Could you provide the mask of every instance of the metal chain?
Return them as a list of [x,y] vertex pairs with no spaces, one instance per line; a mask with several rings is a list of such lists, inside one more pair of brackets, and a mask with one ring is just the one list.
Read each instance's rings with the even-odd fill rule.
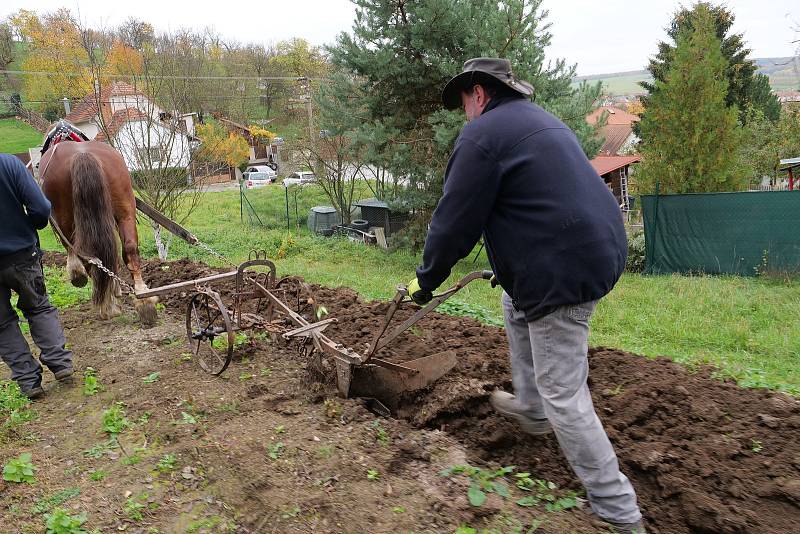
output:
[[201,241],[195,237],[197,239],[196,246],[197,246],[227,263],[228,265],[235,266],[236,264],[228,258],[213,249],[208,245]]
[[117,275],[112,271],[104,266],[101,260],[97,258],[90,258],[87,263],[94,265],[102,271],[112,279],[118,282],[121,287],[127,295],[135,295],[135,289],[129,284],[124,280]]

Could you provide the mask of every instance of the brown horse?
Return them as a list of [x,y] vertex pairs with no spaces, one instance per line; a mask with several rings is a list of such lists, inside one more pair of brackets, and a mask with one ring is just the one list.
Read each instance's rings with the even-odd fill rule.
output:
[[[99,309],[101,318],[106,319],[119,313],[116,303],[120,288],[108,275],[79,257],[96,257],[111,271],[118,272],[119,256],[114,228],[118,231],[122,247],[122,257],[132,276],[136,292],[146,290],[147,286],[142,278],[136,221],[136,207],[130,174],[122,157],[113,147],[101,142],[79,142],[65,141],[48,147],[39,164],[43,192],[52,204],[52,216],[74,249],[63,243],[68,253],[67,268],[72,284],[77,287],[84,287],[90,274],[93,282],[92,302]],[[156,322],[155,296],[147,299],[136,299],[134,303],[138,315],[143,324],[150,326]]]

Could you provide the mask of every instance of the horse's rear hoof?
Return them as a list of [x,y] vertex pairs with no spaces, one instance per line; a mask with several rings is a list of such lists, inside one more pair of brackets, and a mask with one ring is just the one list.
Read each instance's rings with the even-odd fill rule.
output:
[[87,285],[88,281],[88,276],[84,275],[79,275],[71,277],[71,284],[75,287],[81,288]]
[[153,303],[150,298],[145,300],[137,300],[135,303],[135,308],[138,316],[143,327],[147,328],[155,326],[157,322],[157,312],[154,301]]

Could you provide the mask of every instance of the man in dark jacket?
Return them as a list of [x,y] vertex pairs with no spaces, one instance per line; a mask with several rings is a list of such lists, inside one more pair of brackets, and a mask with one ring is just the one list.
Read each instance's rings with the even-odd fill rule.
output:
[[584,484],[593,512],[623,532],[645,532],[633,487],[619,469],[617,457],[594,410],[587,382],[589,321],[598,300],[611,291],[624,269],[628,244],[619,206],[584,154],[573,132],[562,122],[526,98],[533,94],[533,86],[515,77],[507,59],[479,58],[466,61],[463,72],[451,80],[444,89],[443,101],[448,110],[463,106],[469,121],[458,138],[446,171],[443,194],[433,215],[424,248],[423,261],[408,291],[419,305],[429,301],[434,290],[447,279],[455,262],[469,254],[482,234],[496,282],[504,289],[502,301],[511,355],[512,379],[515,394],[497,391],[490,398],[495,410],[520,424],[522,430],[534,436],[554,432],[572,468]]
[[65,349],[66,340],[56,309],[50,304],[45,286],[38,240],[37,230],[47,226],[51,206],[21,161],[12,155],[0,154],[0,211],[3,215],[3,223],[0,227],[0,355],[12,372],[12,379],[17,382],[22,392],[32,399],[42,395],[42,367],[33,357],[19,326],[18,315],[11,305],[12,291],[19,296],[17,305],[27,319],[32,337],[41,352],[40,359],[55,375],[55,379],[62,380],[73,374],[72,353]]

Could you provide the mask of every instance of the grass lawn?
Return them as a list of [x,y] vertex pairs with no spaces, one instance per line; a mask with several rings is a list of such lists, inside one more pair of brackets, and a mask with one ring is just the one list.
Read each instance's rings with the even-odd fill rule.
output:
[[42,142],[43,135],[27,124],[21,121],[14,119],[0,119],[0,153],[8,153],[13,154],[25,152],[30,148],[40,146]]
[[[664,355],[685,364],[714,363],[745,386],[769,387],[800,395],[800,315],[796,312],[800,298],[800,280],[783,281],[765,278],[658,276],[626,274],[608,297],[602,300],[593,318],[591,344],[618,348],[652,357]],[[270,228],[266,229],[247,221],[240,222],[239,193],[234,191],[206,194],[200,207],[186,221],[185,226],[202,240],[235,261],[246,260],[250,249],[264,249],[277,264],[280,275],[295,274],[324,285],[353,287],[367,299],[385,299],[393,296],[395,285],[412,279],[420,257],[405,251],[389,253],[342,239],[314,237],[303,226],[295,228],[293,198],[291,202],[292,234],[286,234],[284,189],[276,185],[248,192],[248,197]],[[476,280],[440,308],[449,313],[470,315],[492,324],[501,324],[500,291]],[[298,213],[302,219],[312,205],[329,204],[317,187],[307,187],[298,194]],[[213,264],[218,262],[200,250],[175,239],[170,248],[170,258],[186,256]],[[448,284],[472,270],[489,268],[485,257],[482,253],[474,264],[472,255],[457,265]],[[141,223],[139,230],[143,255],[154,257],[156,252],[150,228]],[[60,249],[49,229],[41,233],[44,248]],[[365,188],[358,193],[360,198],[371,196]]]

